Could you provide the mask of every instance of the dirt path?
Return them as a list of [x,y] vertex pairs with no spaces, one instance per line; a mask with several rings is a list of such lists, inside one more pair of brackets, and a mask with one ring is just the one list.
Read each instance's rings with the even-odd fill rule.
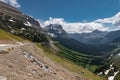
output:
[[62,67],[57,63],[53,61],[47,57],[45,56],[44,52],[40,49],[36,48],[35,44],[31,43],[24,43],[18,42],[15,44],[0,44],[0,50],[5,50],[5,49],[7,50],[11,48],[13,49],[9,50],[9,53],[5,54],[0,54],[0,77],[6,77],[7,79],[8,80],[83,80],[79,78],[81,77],[77,77],[76,79],[76,74],[71,73],[71,72],[66,69]]

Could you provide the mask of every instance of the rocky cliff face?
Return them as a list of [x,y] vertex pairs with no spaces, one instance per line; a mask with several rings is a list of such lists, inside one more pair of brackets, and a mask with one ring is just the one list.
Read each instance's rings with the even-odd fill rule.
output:
[[6,15],[10,16],[15,19],[18,20],[22,21],[23,23],[27,23],[31,24],[31,26],[36,28],[38,31],[42,29],[41,28],[38,21],[31,17],[26,15],[18,10],[18,9],[15,8],[0,1],[0,16],[3,17]]
[[44,32],[41,28],[41,27],[38,21],[31,17],[27,15],[26,15],[18,10],[18,9],[15,8],[2,2],[0,2],[0,29],[1,29],[8,32],[21,37],[28,39],[34,42],[42,42],[40,41],[45,42],[46,40],[48,41]]
[[45,30],[45,32],[46,30],[48,34],[53,37],[66,37],[67,35],[67,34],[63,29],[61,25],[57,24],[51,24],[49,25],[44,28]]

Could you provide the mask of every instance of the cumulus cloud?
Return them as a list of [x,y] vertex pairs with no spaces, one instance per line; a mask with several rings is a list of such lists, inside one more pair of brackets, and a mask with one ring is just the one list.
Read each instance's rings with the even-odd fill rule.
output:
[[58,24],[62,25],[64,30],[68,33],[88,33],[93,31],[97,29],[103,31],[112,31],[120,29],[120,13],[119,13],[114,16],[110,18],[100,19],[96,20],[92,22],[77,22],[71,23],[67,22],[62,18],[54,18],[50,17],[49,20],[43,21],[41,22],[40,20],[40,24],[43,26],[41,27],[44,27],[50,24]]
[[100,19],[99,19],[94,22],[105,23],[110,23],[114,25],[118,24],[119,22],[120,24],[120,12],[118,13],[114,16],[110,18]]
[[20,8],[22,6],[16,1],[18,0],[0,0],[1,1],[10,5],[17,8]]
[[[50,24],[58,24],[62,25],[64,30],[68,33],[88,33],[93,31],[94,30],[98,29],[104,31],[108,29],[104,27],[103,26],[103,25],[99,23],[91,22],[86,22],[82,23],[84,22],[79,22],[71,23],[67,22],[62,18],[51,18],[50,16],[49,20],[43,22],[42,24],[43,28],[44,27]],[[45,26],[43,26],[43,25],[44,25]]]

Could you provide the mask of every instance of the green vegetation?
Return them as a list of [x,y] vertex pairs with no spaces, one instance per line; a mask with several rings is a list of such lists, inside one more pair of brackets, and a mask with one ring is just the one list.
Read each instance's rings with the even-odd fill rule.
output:
[[19,37],[8,33],[2,30],[0,30],[0,40],[13,40],[14,39],[18,41],[23,41],[23,39]]
[[63,58],[69,59],[71,61],[75,63],[80,66],[84,66],[83,67],[88,69],[92,72],[94,72],[98,66],[94,64],[97,64],[93,62],[95,61],[94,60],[101,58],[99,56],[95,56],[83,54],[69,49],[59,44],[54,44],[60,49],[59,54],[56,54],[59,56]]
[[[82,53],[89,55],[98,56],[104,56],[106,52],[107,53],[110,52],[110,51],[112,47],[112,46],[107,45],[109,44],[103,45],[101,45],[97,46],[99,45],[94,46],[96,45],[85,44],[78,41],[72,38],[66,38],[62,37],[64,38],[60,37],[61,38],[58,37],[53,39],[53,40],[57,41],[64,46],[70,49],[71,50],[72,50]],[[103,60],[102,58],[101,61]],[[98,62],[100,62],[99,60]]]
[[[58,56],[60,53],[59,52],[57,53],[52,52],[51,50],[45,47],[39,43],[35,44],[38,45],[36,46],[42,49],[43,49],[44,52],[46,56],[47,56],[58,63],[64,67],[68,69],[72,72],[75,72],[76,73],[81,77],[86,80],[88,79],[88,80],[92,79],[90,80],[103,80],[105,79],[98,77],[100,76],[97,76],[91,72],[87,69],[83,68],[82,66],[78,65],[75,63],[71,61],[66,58]],[[81,53],[82,57],[84,56],[88,56],[86,55],[82,55]],[[92,57],[91,55],[90,57]]]
[[8,21],[12,18],[11,17],[6,15],[0,18],[0,29],[15,35],[25,39],[30,40],[33,42],[46,42],[47,44],[48,40],[46,34],[42,32],[38,32],[35,27],[31,27],[24,25],[24,22],[23,21],[17,20],[13,18],[11,19],[15,22]]
[[[111,62],[114,62],[114,66],[115,65],[117,69],[115,70],[118,71],[119,70],[120,71],[120,62],[119,64],[120,60],[120,56],[118,56],[118,53],[120,53],[120,48],[116,48],[113,52],[113,55],[115,55],[111,60]],[[119,74],[117,74],[114,80],[120,80],[120,73],[119,71]]]
[[91,72],[95,72],[98,67],[97,65],[91,65],[87,67]]
[[79,65],[81,65],[85,67],[87,66],[85,65],[90,63],[90,62],[94,57],[95,56],[90,56],[79,53],[76,52],[66,48],[63,46],[59,44],[56,44],[57,47],[60,48],[60,51],[58,55],[64,58],[66,58],[78,64]]
[[117,74],[114,80],[120,80],[120,73],[118,74]]

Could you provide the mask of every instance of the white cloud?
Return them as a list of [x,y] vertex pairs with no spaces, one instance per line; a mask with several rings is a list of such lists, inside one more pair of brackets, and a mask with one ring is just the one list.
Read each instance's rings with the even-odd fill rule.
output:
[[16,1],[18,0],[0,0],[1,1],[10,5],[17,8],[21,7],[21,5]]
[[64,30],[68,33],[87,33],[92,32],[92,31],[97,29],[103,31],[111,31],[120,29],[120,13],[119,13],[114,16],[110,18],[100,19],[96,20],[92,22],[77,22],[71,23],[67,22],[62,18],[54,18],[50,17],[49,20],[40,22],[42,26],[43,27],[44,27],[50,24],[58,24],[62,25]]
[[104,31],[108,29],[106,28],[104,28],[102,24],[97,23],[93,22],[88,22],[84,23],[86,22],[82,23],[84,22],[79,22],[71,23],[65,22],[63,18],[53,18],[50,17],[50,19],[41,24],[45,26],[46,26],[50,24],[58,24],[62,25],[64,30],[68,33],[84,33],[82,32],[86,33],[91,32],[94,30],[98,29]]
[[120,12],[118,13],[114,16],[110,18],[100,19],[99,19],[94,22],[105,23],[110,23],[114,25],[118,24],[119,22],[120,24]]

